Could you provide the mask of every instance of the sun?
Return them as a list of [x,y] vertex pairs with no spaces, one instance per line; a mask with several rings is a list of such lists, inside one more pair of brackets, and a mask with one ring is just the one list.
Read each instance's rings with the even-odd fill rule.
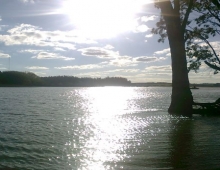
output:
[[69,16],[69,20],[75,27],[83,36],[96,39],[109,38],[114,37],[121,33],[133,30],[137,26],[137,22],[135,16],[140,9],[143,4],[143,0],[64,0],[62,6],[62,11]]

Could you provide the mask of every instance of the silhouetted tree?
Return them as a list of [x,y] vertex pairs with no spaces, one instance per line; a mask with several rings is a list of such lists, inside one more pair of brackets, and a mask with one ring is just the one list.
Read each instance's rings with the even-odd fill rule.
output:
[[[161,17],[159,22],[157,22],[157,28],[152,29],[152,33],[160,35],[159,42],[164,42],[165,38],[168,37],[170,47],[172,64],[172,91],[171,104],[168,111],[172,113],[176,113],[190,116],[192,112],[193,97],[189,88],[188,72],[191,70],[197,71],[201,65],[201,61],[203,61],[212,68],[218,70],[216,63],[220,63],[219,59],[209,41],[208,40],[209,37],[220,33],[219,30],[219,15],[219,0],[215,1],[211,0],[210,1],[190,0],[155,0],[155,6],[161,10]],[[192,12],[196,13],[198,15],[195,17],[189,17]],[[203,42],[202,46],[200,41],[205,42],[205,46]],[[188,61],[188,68],[187,65],[187,59]]]
[[[168,37],[170,47],[172,64],[172,89],[171,102],[170,106],[168,110],[171,113],[179,114],[189,116],[191,116],[193,111],[192,108],[193,98],[189,86],[189,81],[188,77],[187,64],[185,46],[185,40],[184,35],[188,21],[190,12],[191,12],[193,5],[193,0],[185,1],[176,0],[172,1],[168,0],[155,0],[155,6],[161,10],[161,19],[157,24],[157,28],[152,30],[152,32],[161,36],[158,42],[164,42],[165,37]],[[184,11],[181,11],[181,5],[186,7]]]

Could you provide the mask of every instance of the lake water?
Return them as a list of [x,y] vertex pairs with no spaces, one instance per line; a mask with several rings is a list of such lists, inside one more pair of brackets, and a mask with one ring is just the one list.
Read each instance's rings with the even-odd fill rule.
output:
[[[0,169],[27,170],[111,170],[123,169],[128,170],[180,169],[187,170],[212,169],[220,169],[220,117],[205,117],[193,115],[193,118],[175,117],[171,116],[166,112],[170,102],[171,87],[102,87],[80,88],[38,88],[0,88]],[[220,88],[201,88],[198,90],[192,90],[195,101],[206,102],[212,102],[220,97]]]

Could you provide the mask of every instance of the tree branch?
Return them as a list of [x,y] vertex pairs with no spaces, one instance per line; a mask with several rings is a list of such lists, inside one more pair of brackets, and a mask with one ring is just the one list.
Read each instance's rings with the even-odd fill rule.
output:
[[220,67],[217,66],[208,62],[209,61],[204,61],[205,63],[206,64],[210,67],[216,70],[220,71]]
[[[201,35],[197,33],[195,33],[197,37],[198,36],[201,40],[205,41],[206,45],[207,43],[208,45],[211,49],[214,54],[215,57],[219,64],[220,64],[220,59],[219,59],[217,54],[216,53],[214,49],[207,39]],[[187,31],[192,32],[191,30],[187,30]],[[194,32],[193,31],[193,33],[194,33]]]
[[203,37],[201,35],[201,37],[208,45],[212,50],[214,54],[214,55],[216,58],[216,59],[219,63],[220,65],[220,58],[219,60],[218,56],[215,51],[211,44],[210,44],[208,40],[207,40]]
[[220,19],[218,15],[215,15],[215,14],[211,9],[207,8],[207,9],[214,18],[219,22],[220,22]]
[[188,19],[193,6],[193,0],[190,0],[188,7],[186,11],[186,13],[182,23],[182,27],[181,25],[183,33],[185,32]]

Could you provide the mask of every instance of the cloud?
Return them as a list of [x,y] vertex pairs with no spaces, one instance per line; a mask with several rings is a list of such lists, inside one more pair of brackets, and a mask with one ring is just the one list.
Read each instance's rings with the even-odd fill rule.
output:
[[105,48],[97,47],[90,47],[81,49],[77,50],[79,51],[83,54],[81,55],[88,56],[93,56],[95,57],[104,59],[109,58],[114,58],[118,56],[119,56],[119,52],[116,52]]
[[35,3],[35,0],[20,0],[21,2],[26,3]]
[[132,80],[132,82],[140,83],[141,81],[141,83],[152,82],[170,82],[172,81],[171,76],[170,74],[165,74],[161,75],[163,74],[146,73],[141,73],[133,75],[122,76],[125,77],[129,80]]
[[0,70],[6,70],[8,68],[2,67],[0,67]]
[[207,68],[205,69],[199,70],[199,72],[195,73],[196,72],[191,72],[189,73],[189,77],[190,83],[204,83],[204,79],[206,83],[219,83],[220,75],[220,74],[213,74],[213,70],[209,69],[211,68]]
[[33,73],[39,76],[43,76],[43,77],[47,74],[44,72],[34,71],[30,71]]
[[134,58],[135,61],[140,62],[145,62],[146,63],[160,61],[164,60],[167,58],[161,57],[157,58],[159,57],[152,57],[144,56],[140,56],[142,57],[138,57]]
[[21,34],[22,35],[35,36],[36,38],[40,38],[42,37],[40,33],[39,34],[39,30],[42,28],[28,24],[20,24],[20,25],[13,28],[7,31],[9,33],[13,35],[17,35]]
[[[148,82],[171,82],[172,78],[172,70],[170,65],[161,65],[159,66],[149,66],[145,68],[142,72],[143,74],[141,74],[140,78],[140,80],[142,76],[144,78],[148,80],[146,81]],[[143,76],[144,74],[144,77]]]
[[147,38],[149,38],[153,37],[153,34],[148,34],[144,36]]
[[50,69],[46,67],[34,66],[28,66],[30,67],[25,67],[26,69],[35,70],[46,70]]
[[154,52],[155,55],[163,55],[169,53],[170,53],[170,48],[166,48],[166,49],[159,51]]
[[220,47],[219,49],[220,45],[220,41],[213,41],[215,42],[210,42],[210,43],[218,55],[220,55]]
[[[90,47],[88,48],[80,49],[77,51],[81,51],[82,55],[87,56],[92,56],[103,59],[110,59],[110,61],[103,62],[102,64],[108,65],[111,66],[122,67],[137,66],[138,62],[153,62],[163,60],[166,58],[160,57],[161,58],[155,57],[148,57],[144,56],[133,58],[134,57],[123,55],[125,56],[121,56],[118,51],[109,50],[105,48],[97,47]],[[108,46],[107,48],[111,48],[112,50],[112,46]]]
[[11,56],[9,54],[1,53],[0,54],[0,58],[10,58]]
[[77,30],[73,30],[69,31],[65,31],[63,32],[59,31],[58,35],[55,36],[59,36],[60,32],[62,33],[62,40],[67,42],[79,44],[97,44],[97,41],[94,40],[85,36],[85,35]]
[[133,66],[131,67],[136,66],[137,66],[137,62],[133,60],[133,58],[129,56],[119,56],[119,57],[109,61],[109,65],[111,65],[119,67],[128,67]]
[[114,47],[113,46],[108,44],[109,45],[107,45],[103,48],[110,50],[114,49]]
[[145,76],[148,80],[146,81],[151,82],[171,82],[172,78],[172,70],[170,65],[161,65],[159,66],[151,66],[144,68],[146,69],[142,71]]
[[80,77],[107,77],[108,75],[108,73],[104,72],[88,72],[86,73],[81,73],[75,74],[75,76]]
[[76,74],[76,76],[91,77],[106,77],[108,76],[113,77],[111,76],[118,77],[122,77],[127,78],[125,77],[134,78],[137,73],[137,72],[141,71],[138,69],[113,69],[115,70],[99,71],[100,72],[94,71],[95,72],[91,71],[84,73],[80,73]]
[[148,17],[150,16],[143,16],[141,17],[141,21],[144,22],[152,21],[158,18],[158,16],[152,15],[153,16]]
[[166,56],[170,57],[171,55],[171,53],[167,53]]
[[102,68],[104,67],[97,64],[89,64],[87,65],[81,65],[67,66],[59,67],[55,67],[55,69],[64,70],[86,70],[95,69]]
[[203,40],[199,39],[197,39],[192,42],[196,43],[203,43]]
[[220,45],[220,41],[214,41],[209,43],[215,48],[219,47]]
[[141,70],[137,69],[113,69],[115,70],[110,70],[105,72],[112,73],[118,72],[123,73],[136,73]]
[[[146,62],[146,63],[150,62],[154,62],[164,60],[166,59],[163,57],[151,57],[143,56],[132,58],[134,57],[123,55],[125,56],[121,56],[118,51],[109,50],[105,48],[97,47],[90,47],[88,48],[80,49],[77,51],[81,51],[82,55],[87,56],[92,56],[103,59],[110,59],[110,61],[107,61],[103,63],[102,64],[119,67],[123,67],[138,66],[136,65],[140,62]],[[108,48],[112,48],[110,45]]]
[[0,41],[5,43],[5,45],[32,45],[41,46],[40,43],[43,39],[42,31],[41,33],[39,29],[39,27],[34,26],[27,24],[22,24],[20,25],[15,27],[7,31],[10,34],[6,35],[0,35]]
[[[5,28],[9,27],[7,26],[9,25],[0,25],[0,31],[5,31]],[[1,20],[0,19],[0,21],[1,21]]]
[[[220,47],[220,41],[214,41],[209,43],[211,44],[211,45],[215,51],[217,55],[220,55],[220,50],[219,45]],[[196,43],[199,43],[200,46],[208,46],[206,43],[200,40],[195,40]],[[212,52],[211,48],[210,51]]]
[[[138,66],[136,65],[140,62],[147,62],[145,63],[160,61],[167,59],[163,57],[153,57],[143,56],[132,58],[134,57],[128,56],[121,56],[118,51],[109,50],[105,48],[97,47],[90,47],[88,48],[80,49],[77,51],[81,51],[82,55],[87,56],[92,56],[103,59],[109,59],[111,60],[102,64],[119,67],[121,67]],[[113,48],[110,46],[106,48]]]
[[57,51],[67,51],[64,49],[59,47],[55,47],[54,50]]
[[2,67],[2,64],[0,64],[0,70],[6,70],[8,68]]
[[78,32],[70,31],[46,31],[42,30],[42,28],[28,24],[21,24],[12,28],[7,31],[8,34],[1,34],[0,37],[0,42],[6,43],[4,44],[8,46],[15,45],[26,45],[44,47],[50,47],[66,49],[75,50],[75,43],[82,44],[86,44],[97,43],[94,41],[86,38],[80,37],[81,36],[76,33]]
[[133,31],[136,33],[141,33],[146,32],[151,29],[147,26],[142,24],[142,25],[137,26],[135,30]]
[[171,72],[172,70],[171,71],[171,66],[169,65],[164,65],[160,66],[150,66],[145,68],[146,71],[150,71],[157,72],[158,73],[159,72],[163,72],[161,73],[166,72]]
[[21,50],[18,52],[23,53],[28,53],[37,54],[41,52],[43,52],[43,50],[37,50],[31,49],[27,49],[25,50]]
[[70,60],[75,60],[75,58],[72,58],[59,55],[60,54],[45,52],[41,52],[36,56],[32,57],[32,58],[41,59],[55,59]]

